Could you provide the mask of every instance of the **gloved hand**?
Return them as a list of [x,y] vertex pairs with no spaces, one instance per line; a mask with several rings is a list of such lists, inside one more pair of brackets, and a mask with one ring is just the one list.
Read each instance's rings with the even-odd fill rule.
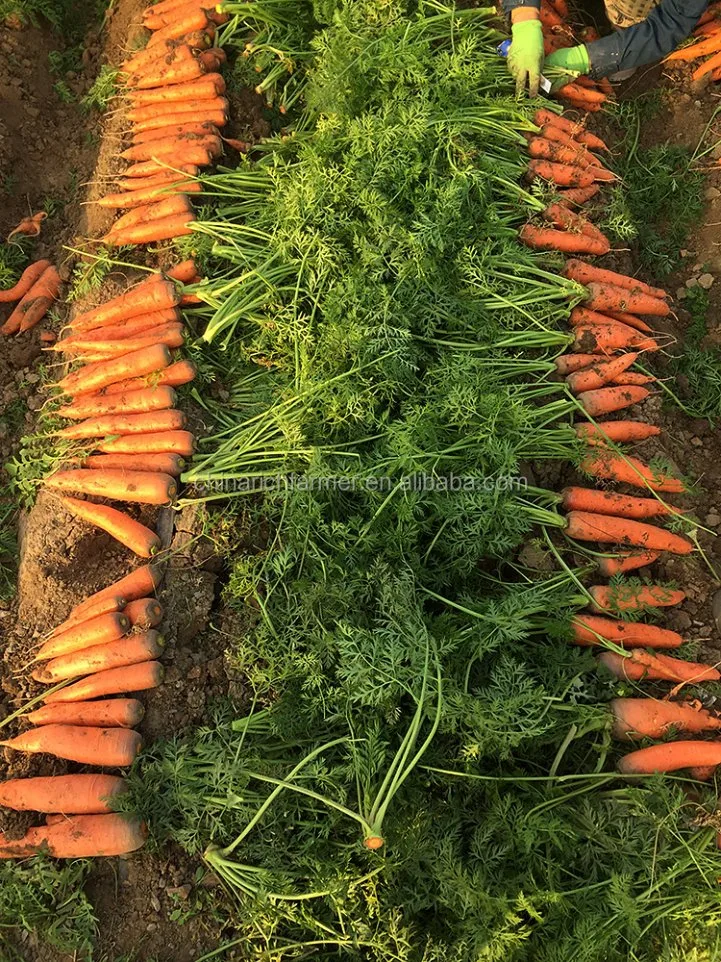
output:
[[536,97],[538,93],[541,71],[544,59],[544,43],[541,23],[539,19],[527,19],[512,24],[512,41],[507,60],[508,69],[516,81],[516,96],[522,96],[527,83],[530,97]]
[[563,69],[576,74],[587,74],[590,69],[590,59],[585,44],[573,47],[560,49],[549,55],[545,60],[546,65]]

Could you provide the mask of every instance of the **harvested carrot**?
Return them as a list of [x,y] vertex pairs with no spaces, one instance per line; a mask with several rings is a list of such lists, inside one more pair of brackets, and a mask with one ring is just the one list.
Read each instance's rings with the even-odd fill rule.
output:
[[140,390],[155,386],[171,386],[176,387],[188,383],[194,379],[197,373],[197,368],[194,363],[188,360],[182,360],[176,362],[159,372],[139,378],[132,378],[110,385],[104,389],[104,395],[110,396],[127,391]]
[[592,310],[582,306],[577,306],[572,309],[569,318],[569,324],[573,327],[577,327],[584,324],[603,325],[611,325],[620,322],[615,317]]
[[69,497],[62,497],[61,502],[69,512],[104,531],[140,557],[149,558],[158,552],[161,545],[160,538],[148,528],[117,509]]
[[672,606],[682,603],[686,596],[685,592],[660,585],[631,585],[622,583],[617,585],[607,586],[593,586],[588,590],[593,599],[593,610],[600,612],[607,610],[626,611],[642,611],[648,608],[654,608]]
[[607,97],[604,93],[587,86],[581,86],[576,80],[565,85],[558,91],[559,95],[581,103],[588,109],[589,105],[605,103]]
[[676,683],[699,683],[705,681],[716,681],[721,679],[721,673],[715,667],[672,657],[659,652],[653,654],[642,649],[634,649],[623,655],[608,651],[601,653],[598,661],[617,678],[638,681],[646,679],[670,681]]
[[29,330],[41,319],[58,296],[60,285],[60,276],[53,265],[47,267],[22,298],[0,329],[0,333],[6,335]]
[[568,511],[582,511],[638,520],[674,514],[675,510],[658,498],[641,498],[613,492],[575,486],[569,486],[562,490],[561,495],[563,508]]
[[695,82],[699,80],[708,73],[712,73],[721,67],[721,50],[717,50],[717,52],[707,60],[698,66],[692,73],[692,80]]
[[84,395],[73,403],[59,408],[57,412],[59,416],[74,420],[97,417],[102,415],[131,414],[162,410],[174,407],[176,400],[176,393],[172,387],[158,386],[124,393],[119,393],[108,396],[100,395]]
[[29,730],[14,738],[0,742],[4,746],[20,752],[43,753],[83,764],[105,767],[128,767],[141,751],[142,738],[136,731],[120,728],[102,728],[83,726],[70,726],[53,724]]
[[138,245],[162,241],[192,234],[192,222],[196,219],[195,215],[191,214],[177,215],[116,231],[105,238],[106,243],[117,246],[128,244]]
[[[76,492],[92,496],[137,503],[161,505],[170,503],[177,493],[177,484],[171,476],[156,472],[111,470],[100,471],[79,468],[59,471],[47,478],[45,483],[51,490]],[[122,432],[107,431],[108,435]]]
[[129,629],[131,625],[129,617],[124,613],[111,612],[91,618],[54,635],[40,647],[35,657],[36,661],[47,660],[61,655],[70,654],[94,646],[112,642],[121,638]]
[[637,458],[620,454],[615,451],[596,448],[596,452],[585,456],[580,465],[580,470],[592,477],[624,483],[638,487],[646,487],[656,491],[675,493],[682,493],[686,491],[686,487],[682,481],[660,471],[657,472]]
[[645,387],[629,386],[621,387],[615,386],[587,392],[578,395],[577,399],[587,414],[592,417],[597,417],[617,411],[639,403],[649,396],[650,392]]
[[24,858],[43,853],[59,858],[78,858],[125,855],[137,850],[144,845],[147,834],[144,824],[137,819],[131,819],[119,814],[81,814],[65,818],[52,824],[28,829],[23,837],[12,841],[0,834],[0,858]]
[[165,271],[166,276],[182,283],[188,283],[193,281],[198,274],[197,270],[197,266],[194,260],[191,258],[183,261],[171,268]]
[[589,201],[599,193],[601,187],[596,183],[592,183],[590,186],[581,188],[571,188],[559,190],[557,194],[559,202],[575,206],[581,206]]
[[553,361],[557,372],[562,375],[567,375],[587,368],[599,361],[599,355],[593,354],[588,354],[574,353],[559,356]]
[[71,617],[77,616],[84,611],[95,607],[106,598],[120,596],[128,602],[150,595],[157,589],[162,579],[161,572],[158,566],[149,564],[139,566],[121,579],[93,594],[77,605],[72,610]]
[[696,733],[721,729],[721,719],[690,703],[666,701],[652,698],[620,698],[611,700],[609,707],[614,719],[611,735],[618,740],[631,741],[644,737],[661,739],[671,730],[689,733]]
[[52,693],[43,699],[46,704],[86,701],[108,695],[138,692],[158,687],[163,682],[164,674],[163,666],[158,661],[143,663],[127,667],[114,669],[97,673]]
[[206,73],[202,77],[192,80],[168,86],[152,89],[141,89],[131,94],[130,99],[133,106],[141,106],[157,103],[163,103],[196,99],[211,99],[216,96],[223,96],[226,91],[226,85],[221,73]]
[[[229,104],[227,98],[217,95],[212,96],[189,98],[185,100],[168,103],[157,103],[131,108],[127,113],[127,119],[134,125],[141,125],[147,121],[167,116],[184,115],[186,119],[196,119],[201,118],[206,121],[212,113],[220,111],[227,111]],[[195,163],[191,159],[184,163]],[[136,126],[136,130],[142,129]]]
[[46,260],[38,260],[27,267],[23,272],[19,280],[13,287],[0,292],[0,303],[10,303],[21,299],[33,286],[40,278],[44,274],[45,270],[52,266],[50,261]]
[[630,753],[619,760],[617,768],[623,774],[648,774],[674,771],[685,768],[715,767],[721,763],[721,741],[684,740],[656,744]]
[[113,225],[110,233],[139,223],[172,215],[184,213],[192,209],[189,196],[183,193],[176,193],[167,197],[161,198],[146,205],[131,209],[117,219]]
[[626,573],[651,564],[657,560],[660,555],[660,550],[648,551],[624,552],[612,557],[603,557],[599,559],[598,564],[599,573],[610,578],[621,573]]
[[579,394],[583,392],[600,388],[621,374],[637,360],[639,353],[629,353],[607,360],[598,360],[593,365],[567,375],[566,382],[572,393]]
[[665,301],[644,293],[610,285],[592,282],[587,285],[589,295],[585,302],[587,307],[604,312],[609,311],[613,312],[626,311],[631,313],[658,316],[667,316],[670,312],[670,307]]
[[120,454],[171,453],[190,458],[194,451],[194,438],[190,432],[166,430],[154,433],[126,435],[103,441],[97,444],[97,450],[104,453]]
[[692,542],[678,535],[639,521],[584,511],[572,511],[568,513],[566,533],[570,537],[578,540],[604,543],[614,543],[623,546],[670,552],[683,555],[692,553],[694,547]]
[[126,599],[117,593],[108,593],[107,595],[88,605],[84,608],[81,616],[70,615],[67,619],[57,626],[50,632],[48,637],[54,638],[72,628],[76,627],[81,622],[85,622],[105,614],[121,612],[126,604]]
[[[118,415],[111,415],[94,418],[71,425],[57,432],[59,436],[72,439],[99,438],[116,435],[139,434],[167,431],[176,431],[185,427],[187,419],[183,412],[172,409],[171,410],[153,411],[140,414]],[[54,477],[64,474],[59,472]],[[56,481],[54,486],[61,482]]]
[[661,433],[660,427],[648,423],[628,420],[602,422],[598,424],[583,423],[575,427],[576,434],[591,443],[609,441],[622,443],[627,442],[642,441],[650,437],[657,436]]
[[594,150],[605,150],[609,149],[603,140],[586,130],[585,126],[581,123],[572,121],[546,108],[541,108],[534,115],[534,122],[541,127],[545,124],[554,124],[568,133],[581,143]]
[[538,177],[564,187],[579,188],[591,186],[594,182],[594,175],[589,170],[570,165],[554,163],[546,160],[531,160],[528,165],[528,173],[531,178]]
[[184,134],[176,137],[159,138],[131,146],[121,153],[122,158],[131,161],[149,161],[153,159],[163,160],[169,156],[176,157],[186,149],[204,148],[212,157],[217,158],[222,152],[222,142],[219,135],[207,134]]
[[79,370],[68,375],[58,383],[63,393],[76,397],[82,394],[94,393],[112,384],[127,379],[132,376],[142,376],[151,374],[169,366],[171,362],[171,356],[168,348],[163,345],[155,345],[149,348],[107,361],[85,366]]
[[145,709],[140,701],[130,698],[115,698],[104,700],[47,705],[25,715],[26,719],[34,725],[39,726],[51,724],[76,725],[90,727],[102,727],[106,728],[117,727],[134,728],[142,721]]
[[665,58],[665,62],[683,61],[688,62],[717,52],[721,47],[721,36],[715,34],[704,40],[683,48],[677,49]]
[[594,162],[594,158],[583,145],[578,144],[574,147],[552,141],[544,137],[532,137],[528,142],[528,152],[532,158],[549,160],[556,163],[587,167]]
[[64,338],[52,349],[71,355],[77,355],[87,348],[87,345],[106,340],[113,341],[127,340],[139,336],[146,336],[153,330],[171,324],[181,323],[181,313],[179,307],[162,310],[129,318],[115,324],[85,332],[79,332]]
[[572,211],[564,204],[557,202],[549,204],[542,214],[543,218],[554,224],[557,228],[572,231],[596,238],[604,244],[609,244],[607,237],[585,217]]
[[602,640],[612,641],[620,646],[655,648],[677,648],[684,642],[682,636],[676,632],[655,625],[617,620],[597,615],[580,614],[572,617],[571,621],[572,639],[575,645],[592,646],[600,644]]
[[115,298],[94,309],[74,317],[68,325],[75,331],[87,331],[109,325],[130,317],[175,307],[179,299],[175,284],[168,280],[159,280],[157,276],[153,276]]
[[218,129],[213,123],[204,120],[199,120],[163,127],[133,133],[132,140],[134,144],[141,144],[171,137],[177,139],[188,134],[221,136]]
[[148,43],[149,48],[170,40],[179,38],[192,31],[208,29],[209,21],[206,11],[198,9],[182,17],[180,17],[165,27],[153,33]]
[[662,289],[652,287],[640,280],[603,268],[597,267],[575,259],[566,262],[562,273],[564,277],[575,280],[585,286],[591,283],[606,284],[632,291],[644,293],[662,300],[668,297],[667,293]]
[[519,238],[521,242],[534,249],[547,250],[554,250],[577,253],[585,253],[600,256],[610,251],[610,244],[595,237],[547,228],[538,227],[526,223],[519,232]]
[[82,463],[82,467],[97,470],[145,471],[160,472],[178,478],[186,466],[185,460],[177,455],[169,453],[160,453],[158,454],[106,454],[92,455],[85,458]]
[[[203,121],[212,125],[216,128],[225,127],[228,121],[228,108],[215,99],[211,101],[205,101],[205,106],[185,110],[186,102],[181,103],[173,109],[167,108],[165,113],[159,113],[148,119],[133,124],[133,136],[155,130],[166,129],[168,132],[170,128],[184,125],[196,121],[198,117],[202,117]],[[183,166],[189,166],[186,164],[176,165],[176,170]],[[120,186],[123,187],[125,182],[121,181]]]
[[86,362],[101,362],[123,357],[129,353],[135,353],[146,348],[158,345],[164,346],[172,350],[183,346],[185,338],[183,323],[173,323],[150,328],[133,336],[113,341],[104,341],[99,336],[97,340],[84,341],[83,351],[77,353],[76,358]]
[[627,312],[614,312],[608,315],[608,316],[615,320],[619,321],[637,329],[651,334],[654,330],[645,322],[640,318]]
[[641,351],[653,351],[658,350],[659,345],[654,339],[619,322],[610,321],[602,324],[579,324],[574,327],[575,338],[572,348],[573,352],[609,354],[619,350],[634,349]]
[[117,641],[94,646],[72,654],[63,655],[48,662],[32,673],[33,679],[41,683],[52,684],[68,679],[154,660],[161,654],[164,646],[164,639],[154,629],[142,633],[132,634]]
[[163,615],[163,609],[159,602],[153,598],[144,598],[131,601],[124,610],[124,614],[129,618],[133,627],[143,630],[147,630],[155,627],[161,622]]
[[[152,177],[142,178],[119,178],[118,185],[125,191],[139,191],[174,184],[185,179],[183,175],[190,177],[197,177],[200,169],[194,165],[186,164],[165,170]],[[160,132],[164,133],[163,128],[159,128]],[[157,129],[154,133],[158,133]]]
[[113,811],[107,801],[118,797],[127,791],[127,783],[119,776],[95,774],[76,774],[44,777],[16,778],[0,782],[0,805],[13,810],[60,813],[64,815],[79,814],[99,814]]
[[166,90],[175,85],[182,85],[202,78],[208,71],[204,62],[196,56],[179,60],[174,60],[169,64],[161,60],[149,63],[145,69],[133,75],[130,85],[137,91],[152,89]]
[[187,163],[202,167],[210,166],[213,162],[213,157],[209,148],[203,146],[187,145],[182,145],[173,153],[164,154],[162,158],[134,163],[125,170],[125,177],[132,178],[144,178],[157,175],[170,168],[177,168],[180,164]]
[[[119,193],[109,194],[97,201],[98,205],[102,207],[117,209],[131,209],[166,199],[169,195],[178,194],[198,193],[202,192],[202,185],[197,181],[192,181],[177,179],[158,186],[150,186],[139,189],[126,189]],[[143,179],[135,183],[144,183]],[[176,178],[183,175],[174,175]],[[146,178],[151,181],[155,178]]]
[[625,386],[623,385],[644,386],[658,381],[653,375],[646,375],[639,372],[626,371],[621,374],[611,379],[609,383],[614,385]]

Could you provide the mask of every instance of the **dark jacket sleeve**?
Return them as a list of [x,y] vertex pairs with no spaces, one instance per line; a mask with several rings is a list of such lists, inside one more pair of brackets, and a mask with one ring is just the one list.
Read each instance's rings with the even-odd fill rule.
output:
[[661,0],[660,4],[640,23],[587,44],[591,67],[590,76],[595,78],[607,76],[619,71],[652,63],[667,55],[692,33],[699,18],[708,5],[709,0]]
[[540,0],[502,0],[502,8],[505,16],[509,18],[512,10],[522,6],[535,8],[535,9],[540,10]]

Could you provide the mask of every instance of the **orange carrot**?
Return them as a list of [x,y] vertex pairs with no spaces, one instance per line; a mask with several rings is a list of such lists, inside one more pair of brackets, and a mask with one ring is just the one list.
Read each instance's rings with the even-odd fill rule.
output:
[[607,325],[618,323],[618,320],[608,315],[581,306],[577,306],[572,309],[569,318],[569,322],[572,327],[577,327],[582,324]]
[[616,698],[608,704],[614,720],[611,735],[618,740],[631,741],[644,737],[661,739],[671,730],[689,733],[696,733],[721,729],[721,719],[702,709],[689,703],[673,702],[650,698]]
[[[177,484],[171,476],[155,472],[141,471],[71,469],[59,471],[47,478],[45,483],[51,490],[76,492],[92,496],[137,503],[158,505],[170,503],[177,493]],[[108,430],[108,434],[121,433]]]
[[107,801],[118,797],[127,791],[127,783],[118,776],[95,774],[75,774],[44,777],[18,778],[10,779],[0,783],[0,805],[18,811],[52,812],[66,815],[75,814],[99,814],[113,811]]
[[707,74],[712,73],[721,67],[721,51],[717,50],[717,52],[707,60],[698,66],[692,73],[692,80],[697,81]]
[[637,372],[626,371],[621,374],[611,379],[608,384],[623,386],[627,385],[642,386],[656,382],[658,380],[653,376],[644,374]]
[[141,598],[153,593],[158,587],[162,579],[161,571],[157,566],[148,564],[139,566],[119,580],[91,595],[72,609],[71,617],[76,617],[82,612],[95,607],[102,601],[108,597],[121,596],[128,602]]
[[141,413],[172,408],[176,402],[176,393],[172,387],[158,386],[125,393],[120,393],[109,396],[99,395],[84,395],[79,399],[58,409],[56,414],[69,419],[78,420],[106,415]]
[[63,393],[73,397],[83,394],[94,393],[112,384],[126,379],[131,376],[141,376],[151,374],[169,366],[171,358],[168,348],[160,344],[110,360],[86,366],[66,376],[58,384]]
[[178,478],[186,466],[185,460],[177,455],[168,453],[160,454],[108,454],[92,455],[85,458],[82,463],[82,467],[103,471],[111,470],[160,472]]
[[153,276],[133,288],[94,309],[75,316],[68,325],[75,331],[87,331],[112,324],[130,317],[175,307],[179,299],[176,287],[170,280],[163,280]]
[[586,234],[578,234],[526,224],[519,230],[519,238],[521,242],[532,248],[544,250],[553,250],[600,255],[607,253],[610,249],[610,245],[596,237],[591,237]]
[[570,511],[567,516],[566,534],[570,537],[578,540],[620,544],[621,546],[663,551],[684,555],[693,552],[693,543],[680,536],[648,524],[626,518],[621,518],[583,511]]
[[631,291],[643,293],[662,300],[668,297],[667,293],[662,289],[652,287],[641,280],[606,269],[600,268],[575,259],[567,261],[562,272],[564,277],[575,280],[585,286],[591,283],[606,284]]
[[180,386],[193,380],[198,372],[194,363],[188,360],[182,360],[173,363],[162,371],[139,378],[133,378],[110,385],[104,391],[106,397],[127,391],[138,390],[155,386]]
[[94,646],[112,642],[121,638],[129,629],[131,624],[128,616],[124,613],[107,613],[90,619],[59,633],[55,634],[40,647],[35,657],[36,661],[46,660]]
[[550,110],[543,108],[535,112],[534,122],[541,127],[545,124],[554,124],[568,133],[581,143],[592,149],[608,150],[607,145],[600,138],[586,130],[585,126],[578,122],[574,122]]
[[218,157],[222,152],[222,143],[219,135],[205,134],[185,134],[175,137],[158,138],[144,143],[136,144],[128,148],[121,153],[121,158],[132,161],[149,161],[153,159],[163,160],[168,156],[178,156],[184,152],[186,148],[191,149],[202,148],[208,151],[212,157]]
[[[165,113],[159,113],[146,120],[133,123],[132,127],[134,139],[141,134],[163,129],[169,133],[172,127],[183,126],[196,121],[199,116],[205,122],[216,128],[225,127],[228,121],[228,108],[215,100],[204,102],[206,106],[186,109],[186,102],[182,102],[173,108],[167,107]],[[177,169],[188,165],[176,165]]]
[[[194,165],[184,164],[172,169],[165,170],[152,177],[140,178],[121,178],[117,184],[125,191],[137,191],[156,188],[178,183],[186,178],[182,176],[197,177],[200,169]],[[152,131],[153,134],[165,136],[166,132],[162,127],[157,130]],[[99,200],[99,205],[104,206]]]
[[192,258],[190,258],[165,271],[166,276],[182,283],[188,283],[193,281],[198,275],[196,263]]
[[85,338],[79,337],[73,344],[73,352],[76,358],[86,362],[100,362],[112,360],[157,345],[163,345],[170,349],[182,347],[184,343],[184,327],[182,323],[176,322],[151,327],[134,335],[115,340],[105,340],[104,331],[99,331],[97,335],[89,335]]
[[631,313],[658,316],[667,316],[670,312],[670,306],[664,301],[647,294],[610,285],[592,282],[587,285],[589,295],[585,302],[587,307],[603,312],[608,311],[616,312],[621,311],[627,311]]
[[115,727],[134,728],[142,721],[145,709],[140,701],[130,698],[116,698],[104,700],[47,705],[25,715],[26,719],[35,726],[51,724],[76,725],[88,727],[101,727],[108,728]]
[[132,763],[141,750],[142,738],[136,731],[120,728],[101,728],[81,726],[49,725],[27,731],[12,739],[0,741],[0,745],[22,752],[47,754],[84,764],[106,767],[127,767]]
[[528,142],[528,152],[532,158],[549,160],[558,163],[586,167],[593,163],[594,158],[583,145],[578,144],[574,147],[552,141],[544,137],[532,137]]
[[194,164],[199,167],[211,166],[213,159],[210,149],[204,146],[184,145],[178,147],[176,152],[163,155],[163,157],[156,160],[150,160],[131,164],[124,172],[124,176],[130,178],[144,178],[157,175],[170,168],[175,168],[184,163]]
[[29,330],[41,319],[58,296],[60,284],[60,278],[55,266],[48,266],[23,297],[0,329],[0,333],[6,335]]
[[48,695],[43,699],[46,704],[50,704],[85,701],[107,695],[122,694],[142,691],[158,687],[162,683],[164,676],[163,666],[158,661],[144,663],[122,668],[112,669],[94,674]]
[[[202,193],[202,185],[197,181],[191,181],[179,179],[169,181],[157,186],[151,186],[134,189],[125,188],[122,192],[107,195],[96,202],[102,207],[116,209],[131,209],[166,199],[171,195],[175,194]],[[145,179],[139,179],[136,183],[143,184]],[[155,180],[155,178],[147,178],[147,180]],[[181,176],[174,174],[174,178]]]
[[169,126],[142,131],[133,134],[132,140],[134,144],[141,144],[171,137],[177,139],[188,134],[220,136],[219,130],[214,124],[204,120],[196,120]]
[[610,578],[618,574],[632,571],[651,564],[660,557],[660,551],[639,551],[635,552],[624,552],[612,557],[603,557],[599,559],[598,564],[599,573]]
[[152,330],[162,326],[180,323],[182,315],[178,307],[135,316],[118,322],[117,324],[95,329],[85,332],[78,332],[62,339],[53,349],[63,353],[72,354],[79,353],[76,345],[105,339],[113,341],[126,340],[139,335],[146,335]]
[[716,681],[721,679],[721,673],[716,668],[704,664],[687,661],[669,656],[659,652],[652,654],[641,649],[634,649],[623,655],[608,651],[601,653],[598,661],[617,678],[637,681],[646,679],[671,681],[677,683],[698,683],[704,681]]
[[563,489],[561,493],[563,508],[568,511],[581,511],[634,519],[639,520],[673,514],[675,510],[657,498],[641,498],[613,492],[575,486],[570,486]]
[[153,33],[148,43],[149,48],[170,40],[179,38],[192,31],[208,29],[209,21],[208,17],[205,11],[198,9],[182,17],[181,16],[165,27]]
[[[147,121],[171,115],[186,115],[186,119],[198,119],[207,120],[211,112],[228,111],[228,100],[220,95],[206,97],[196,98],[190,98],[180,101],[157,103],[131,108],[126,114],[127,120],[134,124],[142,124]],[[186,160],[185,163],[195,163],[191,160]],[[193,117],[187,117],[190,113]]]
[[537,177],[554,183],[560,186],[576,188],[590,187],[594,182],[594,174],[588,170],[569,165],[555,163],[545,160],[531,160],[528,165],[528,173],[531,178]]
[[575,206],[581,206],[589,201],[599,193],[600,189],[598,183],[594,183],[589,186],[582,188],[570,188],[563,190],[559,190],[557,194],[559,202]]
[[126,435],[100,442],[96,447],[100,452],[116,454],[171,453],[190,458],[194,450],[194,437],[189,431],[174,431],[166,430],[161,432],[142,434]]
[[133,227],[117,230],[105,238],[106,243],[117,246],[128,244],[138,245],[152,243],[188,235],[192,233],[191,223],[196,219],[193,213],[189,214],[178,215],[137,225]]
[[175,101],[185,101],[195,99],[211,99],[216,96],[223,96],[226,91],[226,85],[221,73],[206,73],[202,77],[186,82],[153,89],[142,89],[129,95],[131,102],[135,107],[156,103],[163,103]]
[[638,353],[629,353],[607,360],[597,360],[595,364],[567,376],[566,382],[572,393],[576,394],[600,388],[617,376],[624,373],[638,358]]
[[126,599],[117,593],[109,593],[85,607],[80,617],[71,615],[64,621],[57,626],[48,635],[53,638],[61,634],[70,628],[75,627],[81,622],[85,622],[105,614],[120,612],[125,607]]
[[619,350],[634,348],[638,350],[653,351],[658,350],[658,343],[653,339],[636,330],[618,322],[610,321],[599,324],[577,324],[574,328],[575,339],[572,348],[573,352],[607,354]]
[[576,434],[591,443],[611,441],[620,443],[627,442],[642,441],[650,437],[660,435],[661,431],[660,427],[643,422],[618,420],[606,422],[597,425],[584,423],[575,427]]
[[161,622],[163,615],[163,609],[159,602],[153,598],[144,598],[131,601],[124,610],[124,614],[129,618],[133,627],[143,630],[151,629],[155,627]]
[[57,432],[57,436],[73,439],[79,439],[117,435],[134,434],[179,430],[185,427],[187,419],[183,412],[174,409],[140,414],[120,415],[110,415],[93,418],[71,425]]
[[599,361],[599,355],[574,353],[559,356],[554,361],[557,373],[564,375],[573,373],[589,367]]
[[572,231],[596,238],[604,244],[609,244],[608,240],[603,233],[599,230],[585,217],[572,211],[564,204],[558,202],[549,204],[542,213],[542,217],[561,229]]
[[160,538],[148,528],[117,509],[69,497],[62,497],[61,502],[70,513],[99,528],[141,557],[149,558],[156,554],[161,545]]
[[207,66],[195,55],[189,59],[174,60],[169,64],[162,61],[154,61],[132,76],[129,84],[134,90],[141,91],[149,89],[168,89],[174,85],[182,85],[202,78],[207,71]]
[[146,827],[137,819],[129,819],[119,813],[106,814],[84,814],[72,816],[52,824],[28,829],[22,838],[11,840],[0,834],[0,858],[26,858],[30,856],[45,853],[57,858],[80,858],[125,855],[137,850],[143,846],[147,835]]
[[638,459],[630,456],[620,454],[614,451],[597,448],[595,453],[588,454],[580,463],[580,470],[593,477],[620,482],[637,487],[647,487],[655,491],[682,493],[687,489],[683,481],[661,472],[657,472]]
[[617,767],[622,774],[648,774],[674,771],[685,768],[715,767],[721,763],[721,741],[707,741],[685,740],[657,744],[629,753],[619,760]]
[[652,333],[652,328],[640,318],[627,312],[614,312],[608,315],[608,316],[615,320],[619,321],[644,332]]
[[578,395],[577,399],[587,414],[592,417],[598,417],[639,403],[649,396],[650,392],[645,387],[628,386],[622,387],[614,386],[586,392]]
[[190,199],[188,195],[183,193],[176,193],[167,197],[161,198],[146,205],[133,208],[120,216],[111,227],[110,233],[143,222],[164,217],[187,212],[191,210]]
[[618,620],[597,615],[580,614],[571,618],[572,639],[574,644],[585,646],[596,646],[603,639],[611,641],[620,646],[655,648],[677,648],[684,642],[682,636],[676,632],[649,624]]
[[701,57],[716,53],[721,47],[721,36],[715,34],[704,40],[676,50],[670,54],[665,58],[665,62],[683,61],[688,62],[692,61]]
[[50,266],[52,266],[50,261],[46,260],[38,260],[30,265],[25,269],[17,283],[13,287],[0,292],[0,303],[10,303],[21,299],[33,286]]
[[606,94],[591,87],[579,84],[578,80],[564,85],[558,92],[559,96],[564,96],[575,101],[583,103],[586,109],[593,104],[603,104],[607,99]]
[[683,591],[670,589],[660,585],[637,585],[618,584],[611,586],[593,586],[588,590],[593,599],[593,610],[600,612],[607,610],[624,611],[642,611],[647,608],[654,608],[672,606],[682,603],[686,596]]
[[154,629],[142,633],[132,634],[120,640],[90,647],[78,652],[57,657],[34,671],[32,675],[33,679],[41,683],[52,684],[68,679],[154,660],[161,654],[165,643],[163,638]]

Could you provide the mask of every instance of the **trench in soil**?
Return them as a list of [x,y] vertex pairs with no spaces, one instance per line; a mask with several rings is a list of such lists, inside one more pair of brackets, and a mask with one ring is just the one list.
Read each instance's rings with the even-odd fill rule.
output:
[[[76,103],[64,103],[57,94],[47,55],[59,45],[47,30],[32,28],[0,33],[0,180],[4,186],[0,233],[5,236],[21,217],[52,199],[55,206],[32,253],[62,262],[64,278],[70,277],[76,257],[63,248],[83,246],[106,230],[111,216],[92,203],[118,168],[119,118],[114,112],[84,114]],[[209,722],[213,699],[228,697],[243,704],[243,680],[233,674],[224,653],[242,630],[221,604],[222,563],[204,532],[203,510],[187,508],[164,520],[171,553],[160,597],[166,612],[166,684],[143,696],[147,712],[140,731],[148,743]],[[97,959],[115,959],[133,951],[138,960],[190,962],[232,936],[232,913],[215,881],[178,847],[168,846],[158,853],[143,851],[129,860],[100,860],[93,868],[86,887],[98,920]],[[22,669],[38,636],[62,620],[75,603],[127,572],[127,555],[108,538],[74,522],[44,493],[29,513],[17,513],[20,566],[16,599],[0,603],[1,661],[0,716],[37,691]],[[659,395],[644,407],[644,418],[663,426],[662,441],[644,451],[644,456],[662,455],[687,475],[700,481],[699,495],[689,502],[709,529],[721,532],[721,430],[706,420],[689,418]],[[0,460],[5,463],[16,451],[21,435],[31,433],[41,403],[39,367],[47,363],[37,329],[2,344],[0,355]],[[642,132],[643,145],[674,143],[694,150],[703,135],[712,144],[715,132],[705,130],[718,101],[712,90],[693,94],[685,81],[663,78],[658,69],[642,72],[623,92],[633,98],[654,82],[663,85],[663,109]],[[667,559],[657,572],[661,579],[682,583],[689,598],[680,609],[669,612],[664,624],[698,643],[702,660],[721,661],[721,644],[711,611],[718,583],[701,557]],[[66,81],[79,95],[87,90],[102,63],[117,64],[132,45],[139,28],[140,0],[118,0],[101,31],[88,34],[82,72]],[[689,238],[684,268],[665,282],[672,293],[701,269],[720,277],[721,188],[721,170],[707,174],[707,200],[703,218]],[[261,105],[251,93],[235,103],[230,135],[249,140],[268,132]],[[67,765],[7,751],[0,759],[0,777],[65,772]],[[17,947],[23,962],[65,962],[69,958],[30,936]],[[214,908],[178,924],[178,910],[195,890],[207,891]],[[583,479],[568,468],[542,469],[544,483],[557,489]],[[721,326],[713,326],[721,305],[721,279],[710,289],[710,342],[721,342]],[[665,329],[681,343],[690,318],[681,303]],[[703,533],[700,540],[711,562],[721,566],[721,539]],[[12,833],[23,831],[28,819],[3,813],[0,829]],[[636,251],[620,252],[616,267],[635,272]],[[613,119],[606,125],[611,141],[620,139]],[[157,257],[146,255],[147,266],[159,266]],[[104,298],[113,292],[105,283]]]

